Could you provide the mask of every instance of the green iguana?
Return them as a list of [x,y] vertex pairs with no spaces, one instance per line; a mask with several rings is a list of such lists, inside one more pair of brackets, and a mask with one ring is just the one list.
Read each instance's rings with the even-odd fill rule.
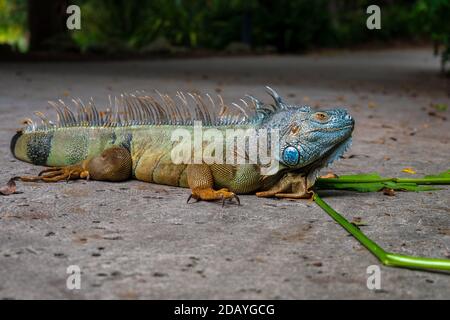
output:
[[[215,101],[210,95],[186,94],[178,92],[175,98],[157,92],[157,97],[143,93],[127,94],[111,99],[107,111],[99,112],[92,100],[86,104],[79,100],[72,100],[79,112],[73,113],[63,101],[49,103],[57,110],[58,122],[52,122],[40,112],[36,112],[43,124],[37,124],[28,118],[27,125],[12,138],[11,149],[16,158],[31,163],[50,167],[34,177],[19,177],[24,181],[56,182],[61,180],[84,179],[111,181],[123,181],[132,178],[147,182],[190,188],[191,194],[188,199],[207,200],[239,200],[237,194],[255,193],[261,197],[297,198],[309,198],[319,170],[341,156],[350,144],[355,120],[343,109],[314,111],[308,106],[288,105],[272,88],[266,87],[275,104],[264,104],[252,96],[241,99],[241,104],[225,105],[220,95]],[[231,129],[256,130],[258,139],[265,130],[279,133],[267,137],[264,147],[272,154],[272,160],[277,162],[276,170],[268,173],[263,170],[267,165],[263,164],[259,154],[254,163],[228,162],[218,162],[212,163],[204,161],[177,163],[173,161],[174,148],[180,143],[172,138],[175,129],[194,134],[196,121],[200,121],[205,129],[216,129],[215,132],[224,134]],[[247,142],[243,151],[235,147],[231,150],[235,156],[248,160],[251,141]],[[194,153],[199,148],[207,147],[207,142],[203,141],[199,144],[188,144]],[[211,154],[215,157],[220,150],[216,149]],[[258,140],[258,147],[265,143]]]

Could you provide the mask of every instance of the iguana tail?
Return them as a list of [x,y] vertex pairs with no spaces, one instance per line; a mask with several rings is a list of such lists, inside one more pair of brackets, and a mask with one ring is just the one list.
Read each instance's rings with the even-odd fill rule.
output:
[[12,153],[16,158],[20,160],[38,165],[46,165],[51,152],[51,144],[53,136],[53,132],[45,132],[23,133],[23,131],[18,131],[14,136],[11,141],[10,148]]
[[130,151],[130,144],[133,131],[128,128],[96,127],[81,127],[71,127],[29,132],[19,132],[11,139],[11,150],[13,154],[17,159],[37,165],[48,166],[65,166],[77,164],[86,159],[99,155],[105,150],[114,146],[124,147]]

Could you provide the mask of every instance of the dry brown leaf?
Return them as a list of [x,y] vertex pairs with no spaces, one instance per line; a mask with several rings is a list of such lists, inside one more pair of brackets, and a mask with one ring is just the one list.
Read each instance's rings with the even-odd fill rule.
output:
[[384,195],[391,196],[395,196],[395,192],[394,189],[390,188],[383,188],[382,190]]
[[6,186],[0,188],[0,194],[3,195],[10,195],[15,193],[16,191],[16,184],[14,180],[15,179],[10,179],[7,184]]
[[323,179],[332,178],[337,178],[339,177],[335,174],[331,172],[330,172],[326,174],[319,177],[319,178]]
[[438,118],[444,121],[448,120],[447,119],[446,117],[433,111],[429,111],[428,114],[430,116]]

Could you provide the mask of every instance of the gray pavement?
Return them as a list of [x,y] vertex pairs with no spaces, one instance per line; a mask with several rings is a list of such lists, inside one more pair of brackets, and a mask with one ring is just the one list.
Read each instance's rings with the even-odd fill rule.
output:
[[[313,203],[306,201],[260,199],[253,196],[241,196],[242,206],[221,206],[215,203],[185,204],[189,190],[133,181],[117,184],[113,183],[77,181],[66,184],[19,183],[18,188],[22,193],[0,198],[0,298],[91,299],[95,298],[214,299],[284,299],[335,298],[339,299],[450,298],[450,275],[446,274],[381,267],[381,290],[373,291],[366,287],[368,266],[380,264],[372,255]],[[270,85],[278,90],[291,102],[309,104],[317,107],[346,106],[356,120],[353,145],[346,158],[334,164],[330,170],[338,174],[377,171],[384,175],[410,176],[401,169],[411,166],[420,175],[449,169],[450,111],[435,111],[433,104],[450,104],[450,82],[439,75],[439,60],[433,57],[429,48],[364,52],[329,52],[299,56],[234,57],[116,62],[44,63],[0,63],[0,180],[3,185],[13,175],[38,173],[39,168],[13,159],[9,151],[9,141],[23,118],[30,117],[34,110],[50,111],[45,102],[56,98],[91,97],[104,104],[108,95],[132,90],[155,89],[169,93],[179,90],[198,90],[202,92],[221,92],[227,101],[236,100],[248,92],[267,100],[263,85]],[[405,254],[450,258],[450,192],[448,188],[440,191],[419,193],[398,192],[393,198],[379,193],[323,192],[323,198],[350,220],[359,216],[367,225],[361,229],[388,250]],[[66,289],[66,267],[77,264],[81,269],[81,290]]]

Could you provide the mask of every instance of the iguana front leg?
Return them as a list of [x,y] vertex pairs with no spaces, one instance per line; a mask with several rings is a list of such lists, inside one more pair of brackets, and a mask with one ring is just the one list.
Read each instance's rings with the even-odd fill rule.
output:
[[114,147],[105,150],[98,156],[85,160],[78,164],[68,166],[48,168],[40,172],[38,176],[28,176],[18,177],[18,179],[28,182],[31,181],[57,182],[63,180],[90,179],[104,181],[123,181],[131,178],[132,162],[131,155],[127,149],[119,147]]
[[225,188],[218,190],[213,189],[214,184],[214,180],[213,175],[210,168],[207,164],[190,164],[187,168],[187,179],[189,187],[191,190],[191,194],[188,199],[187,202],[192,198],[196,199],[197,201],[202,200],[209,201],[218,200],[222,200],[222,207],[226,199],[235,199],[240,206],[240,201],[238,196],[234,193]]
[[281,198],[304,199],[309,199],[313,196],[313,192],[309,191],[307,177],[303,175],[289,172],[278,181],[273,187],[266,191],[257,192],[256,195],[259,197],[274,197]]

